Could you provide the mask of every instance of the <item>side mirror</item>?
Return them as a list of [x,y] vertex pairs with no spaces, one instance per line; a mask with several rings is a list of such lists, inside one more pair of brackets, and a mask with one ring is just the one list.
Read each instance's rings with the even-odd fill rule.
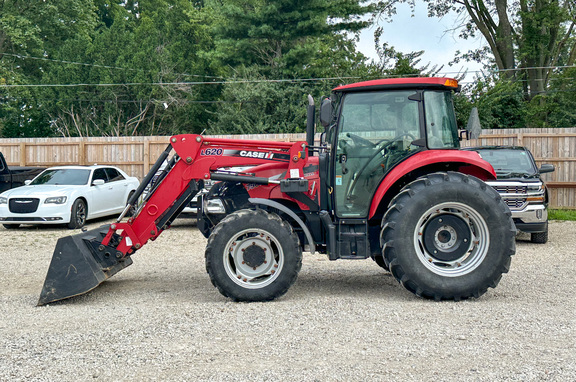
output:
[[326,98],[321,102],[320,111],[320,120],[323,127],[326,128],[329,126],[332,120],[333,109],[332,104],[330,98]]
[[477,139],[480,135],[482,130],[478,113],[478,110],[475,106],[471,111],[466,130],[468,131],[467,138],[470,139]]
[[24,183],[26,185],[28,185],[33,181],[29,179],[27,180],[25,180]]
[[555,166],[551,164],[541,164],[543,165],[539,168],[539,172],[540,174],[554,172],[555,170]]
[[97,186],[105,184],[105,181],[102,179],[95,179],[92,183],[92,185]]

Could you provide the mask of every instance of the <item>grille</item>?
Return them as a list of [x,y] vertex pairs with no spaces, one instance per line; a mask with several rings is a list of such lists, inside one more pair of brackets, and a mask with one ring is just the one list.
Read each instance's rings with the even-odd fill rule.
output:
[[31,213],[36,212],[39,204],[39,198],[15,198],[9,200],[9,208],[10,212],[15,213]]
[[500,193],[504,193],[523,194],[527,194],[527,188],[526,186],[518,185],[496,185],[498,186],[493,186],[494,189]]
[[504,200],[508,207],[513,210],[515,209],[519,209],[523,208],[526,203],[526,200],[524,199],[507,199],[505,198]]

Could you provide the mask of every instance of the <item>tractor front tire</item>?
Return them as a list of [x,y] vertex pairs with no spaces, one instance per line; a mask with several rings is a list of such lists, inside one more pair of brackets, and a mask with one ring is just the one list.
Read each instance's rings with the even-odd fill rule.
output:
[[497,192],[475,177],[455,172],[429,174],[409,184],[392,200],[383,220],[380,240],[384,259],[394,277],[408,290],[421,297],[437,300],[461,300],[473,297],[479,298],[490,287],[496,287],[504,273],[508,272],[512,256],[515,252],[515,238],[516,230],[509,211]]
[[235,301],[251,302],[260,301],[269,301],[284,295],[296,280],[302,264],[302,252],[298,238],[289,224],[277,215],[260,209],[252,210],[245,209],[234,212],[217,224],[209,238],[205,254],[206,269],[213,284],[221,294]]

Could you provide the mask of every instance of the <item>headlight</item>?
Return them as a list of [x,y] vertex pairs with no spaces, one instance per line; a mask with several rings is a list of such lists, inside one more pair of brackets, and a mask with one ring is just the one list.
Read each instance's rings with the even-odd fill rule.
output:
[[0,204],[7,204],[7,198],[5,197],[0,197]]
[[208,214],[221,214],[226,213],[226,210],[224,206],[222,201],[219,199],[212,199],[206,200],[208,199],[204,198],[204,211]]
[[67,198],[66,196],[60,196],[58,197],[51,197],[46,199],[44,203],[47,204],[63,204],[66,202]]

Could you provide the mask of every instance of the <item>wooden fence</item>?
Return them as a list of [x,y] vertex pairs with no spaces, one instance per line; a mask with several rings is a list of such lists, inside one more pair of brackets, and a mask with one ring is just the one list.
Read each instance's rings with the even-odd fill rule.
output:
[[[156,136],[154,137],[109,137],[87,138],[46,138],[0,139],[0,149],[10,166],[39,166],[109,164],[118,166],[131,175],[142,179],[156,159],[169,143],[169,136]],[[463,146],[500,145],[519,145],[529,147],[539,165],[546,163],[554,164],[557,171],[543,176],[550,188],[551,208],[561,208],[576,209],[576,127],[567,129],[527,129],[483,130],[479,139],[461,142]],[[255,136],[243,135],[234,137],[240,139],[253,139],[283,141],[305,140],[305,134],[271,134]]]

